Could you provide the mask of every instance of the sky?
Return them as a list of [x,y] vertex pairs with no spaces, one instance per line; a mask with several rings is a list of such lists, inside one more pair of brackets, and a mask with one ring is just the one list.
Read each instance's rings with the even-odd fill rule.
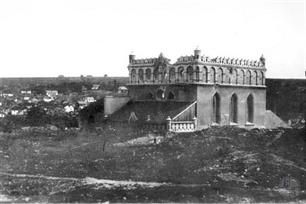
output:
[[90,75],[97,76],[128,76],[128,55],[132,52],[139,58],[146,58],[157,57],[161,52],[174,63],[181,55],[192,55],[195,48],[199,47],[204,55],[212,57],[230,57],[257,60],[262,54],[266,57],[267,78],[305,78],[306,64],[306,0],[107,0],[0,0],[0,77],[55,77],[59,75],[70,76]]

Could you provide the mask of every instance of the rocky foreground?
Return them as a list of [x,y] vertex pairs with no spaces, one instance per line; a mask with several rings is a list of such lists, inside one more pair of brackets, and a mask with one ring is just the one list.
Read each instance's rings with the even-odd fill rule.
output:
[[277,129],[273,130],[263,129],[246,130],[233,127],[216,127],[193,133],[169,134],[165,136],[157,134],[147,134],[140,132],[102,131],[94,133],[78,133],[66,135],[62,132],[59,136],[55,133],[20,132],[0,135],[0,202],[103,202],[107,201],[114,202],[273,202],[306,201],[306,146],[305,129]]

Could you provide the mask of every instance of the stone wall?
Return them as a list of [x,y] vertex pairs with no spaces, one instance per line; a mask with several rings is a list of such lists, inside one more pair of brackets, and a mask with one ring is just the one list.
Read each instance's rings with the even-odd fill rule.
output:
[[[219,125],[228,125],[251,126],[256,126],[260,127],[264,125],[265,114],[266,108],[266,92],[265,88],[252,87],[235,87],[231,86],[211,85],[202,85],[197,87],[197,113],[198,129],[206,128],[207,127],[213,125],[213,96],[217,93],[220,97],[220,105],[221,119]],[[231,123],[230,118],[230,110],[231,98],[235,93],[238,99],[237,104],[238,108],[237,113],[237,124]],[[253,96],[254,102],[254,120],[252,124],[247,122],[247,99],[250,94]]]

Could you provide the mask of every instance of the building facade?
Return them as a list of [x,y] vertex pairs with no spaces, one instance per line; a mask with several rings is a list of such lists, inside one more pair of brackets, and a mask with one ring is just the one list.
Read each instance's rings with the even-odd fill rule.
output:
[[[234,125],[242,127],[264,127],[266,109],[265,60],[263,56],[257,61],[234,58],[224,58],[219,57],[211,58],[201,54],[201,50],[195,49],[193,55],[179,57],[175,63],[171,64],[169,59],[160,54],[158,58],[136,59],[135,55],[129,55],[129,66],[128,64],[129,75],[128,94],[130,102],[115,113],[113,119],[124,118],[120,114],[120,110],[125,110],[126,114],[133,114],[137,119],[143,123],[152,123],[152,116],[159,118],[154,123],[163,124],[170,131],[192,131],[197,130],[211,126],[226,125]],[[137,104],[145,109],[134,112],[133,109],[137,110]],[[179,112],[171,109],[174,105]],[[151,106],[156,106],[161,107],[156,109]],[[164,117],[157,117],[160,115]]]

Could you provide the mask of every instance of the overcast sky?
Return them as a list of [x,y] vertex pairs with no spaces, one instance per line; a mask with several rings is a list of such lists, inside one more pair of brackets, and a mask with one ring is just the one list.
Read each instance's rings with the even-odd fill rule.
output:
[[306,62],[306,18],[306,0],[243,0],[239,1],[221,0],[113,0],[106,1],[98,0],[0,0],[0,77],[49,76],[76,76],[85,75],[102,76],[106,74],[110,76],[127,76],[128,55],[133,51],[137,58],[157,57],[161,51],[173,64],[180,55],[192,55],[194,49],[199,46],[203,54],[211,57],[222,56],[258,60],[262,53],[266,57],[267,77],[274,78],[305,78]]

